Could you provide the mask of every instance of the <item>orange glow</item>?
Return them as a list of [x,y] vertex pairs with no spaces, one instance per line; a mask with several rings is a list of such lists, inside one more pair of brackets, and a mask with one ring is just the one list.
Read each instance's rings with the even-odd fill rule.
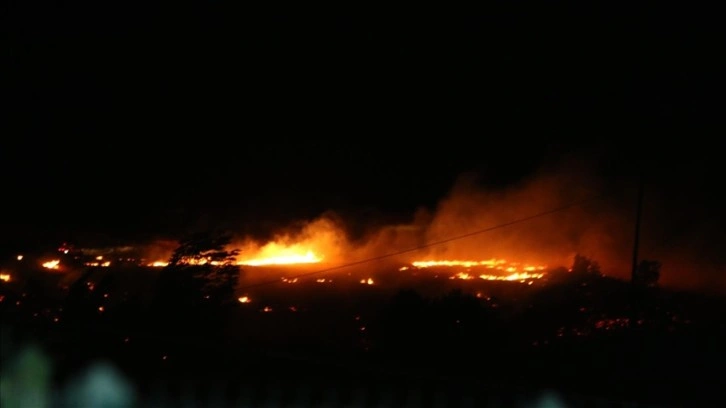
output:
[[[269,243],[256,253],[254,257],[243,260],[238,260],[236,264],[242,266],[258,266],[281,265],[310,264],[322,262],[322,258],[309,250],[307,252],[295,245],[287,247],[274,243]],[[168,262],[159,260],[146,265],[150,267],[166,267]],[[210,262],[204,259],[191,261],[190,264],[202,265],[208,262],[213,265],[218,265],[219,263],[215,261]]]
[[[306,223],[299,228],[293,227],[280,232],[267,241],[260,241],[250,237],[238,237],[224,249],[229,251],[236,250],[238,254],[233,262],[239,266],[268,266],[305,265],[343,261],[348,258],[342,258],[343,254],[349,255],[346,234],[336,217],[327,215]],[[166,267],[177,243],[173,242],[160,242],[149,248],[147,260],[142,263],[149,267]],[[206,260],[199,260],[195,264],[204,264]]]
[[4,273],[0,273],[0,281],[6,282],[10,282],[11,278],[11,275],[9,274]]
[[251,299],[247,296],[242,296],[238,298],[238,302],[241,303],[250,303],[251,301]]
[[369,278],[365,279],[361,279],[360,282],[362,284],[372,285],[374,284],[374,280],[372,278]]
[[249,238],[241,242],[232,243],[231,247],[240,249],[240,254],[237,260],[239,265],[251,266],[311,264],[337,261],[339,256],[346,253],[344,246],[346,239],[344,231],[334,217],[324,216],[305,224],[300,230],[289,230],[276,235],[269,242],[263,243],[256,242]]
[[285,246],[274,242],[271,242],[262,247],[260,251],[256,254],[254,258],[238,261],[238,265],[254,266],[277,265],[308,264],[321,262],[322,258],[314,253],[312,250],[307,250],[300,245]]
[[60,260],[51,260],[53,261],[49,261],[42,264],[43,267],[47,269],[51,269],[55,270],[59,269],[60,264]]

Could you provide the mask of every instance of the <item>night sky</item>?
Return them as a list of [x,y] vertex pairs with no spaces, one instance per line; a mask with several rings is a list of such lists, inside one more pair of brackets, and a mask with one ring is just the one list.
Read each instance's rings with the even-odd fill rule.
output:
[[175,234],[193,225],[227,225],[252,231],[319,214],[330,209],[357,217],[407,217],[420,205],[435,205],[462,172],[476,172],[484,187],[502,187],[526,177],[544,163],[556,161],[564,154],[594,154],[611,176],[627,180],[641,157],[664,174],[688,174],[680,182],[718,190],[723,142],[714,125],[722,106],[720,50],[724,49],[715,14],[694,10],[575,8],[551,5],[506,7],[502,5],[475,12],[443,10],[389,11],[337,10],[253,10],[228,2],[151,3],[12,1],[3,24],[9,28],[9,46],[3,54],[10,69],[3,79],[5,129],[2,141],[3,242],[88,233],[134,238],[150,234]]

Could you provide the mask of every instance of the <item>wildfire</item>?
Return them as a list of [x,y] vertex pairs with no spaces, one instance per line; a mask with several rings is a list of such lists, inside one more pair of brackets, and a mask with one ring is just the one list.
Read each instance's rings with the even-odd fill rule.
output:
[[[262,256],[236,262],[237,265],[244,266],[258,266],[281,265],[307,264],[318,263],[323,259],[311,251],[303,253],[295,253],[295,249],[283,248],[276,254],[270,254],[274,251],[266,251],[268,256],[261,253]],[[219,265],[220,263],[216,261],[210,261],[202,259],[187,262],[190,264],[201,265],[209,263],[212,265]],[[165,261],[156,261],[146,265],[150,267],[166,267],[169,263]]]
[[11,278],[11,275],[9,274],[4,273],[0,273],[0,281],[6,282],[10,282]]
[[254,258],[245,260],[238,261],[238,265],[253,266],[280,265],[305,264],[318,263],[323,259],[310,250],[306,250],[302,249],[297,246],[293,246],[287,247],[273,242],[266,245],[258,252]]
[[[216,261],[211,261],[210,259],[206,259],[202,258],[203,259],[183,259],[181,263],[187,265],[203,265],[207,264],[214,265],[222,265],[223,263]],[[146,265],[146,266],[151,267],[164,267],[168,266],[169,262],[163,261],[155,261]],[[103,266],[108,266],[106,265],[100,265]]]
[[526,265],[522,265],[519,263],[510,263],[503,259],[491,258],[493,259],[478,261],[468,261],[460,260],[418,261],[412,262],[412,266],[419,268],[442,267],[463,267],[467,268],[478,267],[485,267],[489,269],[494,269],[512,272],[524,271],[529,272],[545,270],[547,266]]
[[307,224],[300,230],[296,232],[288,232],[276,235],[269,241],[262,243],[249,239],[238,243],[234,246],[240,249],[240,256],[237,260],[239,265],[250,266],[290,265],[303,264],[313,264],[332,261],[340,251],[341,242],[345,242],[345,235],[336,221],[328,217],[322,217]]
[[42,268],[43,267],[47,269],[51,269],[55,270],[59,269],[60,265],[60,260],[52,260],[42,264]]
[[[398,270],[404,271],[413,268],[421,269],[439,267],[446,267],[450,268],[455,267],[465,268],[467,270],[458,272],[448,279],[456,279],[469,280],[477,278],[485,280],[496,281],[530,282],[533,280],[544,278],[546,266],[540,265],[523,264],[514,262],[509,262],[503,259],[492,258],[492,259],[478,261],[462,260],[436,260],[418,261],[412,262],[410,266],[404,266]],[[481,270],[482,267],[486,270],[498,271],[498,273],[472,273],[472,269],[477,269]]]
[[511,281],[518,281],[522,282],[529,281],[536,279],[540,279],[544,277],[544,273],[513,273],[511,274],[502,276],[492,275],[483,274],[478,277],[481,279],[488,280]]
[[[336,262],[341,255],[346,244],[346,237],[343,230],[332,217],[325,216],[305,224],[301,229],[290,230],[277,234],[268,241],[259,241],[251,237],[239,238],[231,243],[224,249],[239,251],[234,261],[236,265],[253,267],[307,265],[325,262],[329,263]],[[150,259],[151,263],[143,262],[150,267],[166,267],[168,262],[162,257],[155,256]],[[163,249],[171,256],[171,252],[165,245]]]

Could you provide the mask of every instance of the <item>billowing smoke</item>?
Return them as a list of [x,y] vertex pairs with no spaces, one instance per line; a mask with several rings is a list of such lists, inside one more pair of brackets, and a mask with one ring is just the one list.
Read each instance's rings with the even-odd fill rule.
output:
[[[637,190],[636,178],[629,174],[624,177],[614,177],[606,172],[612,169],[612,157],[597,161],[588,155],[578,154],[543,166],[538,172],[514,185],[501,188],[483,187],[480,175],[463,174],[435,208],[420,208],[404,223],[372,228],[361,238],[351,239],[345,221],[330,211],[310,222],[302,222],[276,234],[269,240],[260,241],[251,237],[237,237],[233,246],[241,250],[240,261],[311,252],[319,256],[321,268],[404,252],[386,260],[401,263],[419,260],[482,260],[494,258],[553,267],[570,265],[575,254],[584,255],[598,262],[606,275],[627,279],[631,274]],[[661,261],[661,283],[668,286],[726,288],[724,253],[714,243],[722,241],[723,231],[707,212],[693,210],[698,188],[688,189],[688,179],[673,193],[675,175],[657,173],[661,176],[647,179],[641,230],[640,258]],[[171,254],[173,245],[158,247],[158,253]],[[660,182],[669,179],[668,190]],[[461,239],[452,239],[468,234],[473,234]]]
[[232,247],[240,250],[239,260],[243,262],[253,260],[281,256],[290,256],[296,254],[306,254],[310,252],[319,256],[323,262],[329,263],[336,262],[345,262],[351,249],[343,223],[334,213],[327,213],[312,221],[292,226],[287,230],[279,231],[268,242],[260,242],[250,237],[239,238],[233,242]]
[[[400,263],[418,260],[481,260],[496,258],[516,262],[555,266],[569,266],[575,253],[579,253],[599,261],[605,270],[616,273],[627,270],[629,253],[632,243],[632,220],[617,211],[622,208],[612,205],[623,198],[622,194],[593,198],[602,194],[605,187],[592,176],[592,170],[584,163],[568,162],[566,166],[545,169],[534,177],[515,186],[497,190],[479,187],[476,176],[464,174],[434,209],[419,208],[408,222],[375,228],[357,240],[350,240],[343,221],[332,213],[275,235],[270,241],[261,243],[251,238],[239,240],[234,246],[242,251],[241,260],[271,257],[277,254],[314,252],[320,254],[324,263],[341,264],[406,252],[386,260]],[[478,231],[484,232],[466,238],[453,240],[440,245],[437,243]],[[569,205],[573,206],[540,217],[536,215]],[[573,205],[588,199],[592,200],[581,206]],[[628,201],[627,212],[633,207]],[[532,217],[520,223],[516,221]]]
[[[424,256],[416,254],[417,259],[485,259],[495,257],[515,261],[570,266],[574,254],[579,253],[599,262],[605,275],[628,279],[631,273],[636,214],[637,180],[632,174],[620,178],[607,173],[614,166],[611,161],[615,155],[596,160],[586,154],[567,159],[562,158],[554,165],[547,165],[531,177],[514,186],[501,189],[487,189],[479,187],[476,176],[464,175],[437,207],[425,231],[427,244],[498,226],[503,226],[470,237],[430,247]],[[715,203],[716,195],[703,194],[712,190],[696,176],[675,164],[663,170],[659,167],[645,168],[646,172],[640,239],[639,258],[661,261],[661,283],[667,286],[720,290],[726,289],[726,256],[718,244],[724,242],[723,216]],[[558,208],[562,210],[511,225],[506,224]],[[569,207],[572,203],[583,203]]]
[[148,264],[155,262],[160,262],[169,260],[173,252],[178,247],[178,242],[170,239],[160,239],[152,242],[152,243],[145,245],[142,254],[144,262]]
[[430,247],[425,256],[432,259],[463,259],[467,260],[503,258],[513,262],[526,262],[556,266],[569,266],[574,254],[579,253],[599,261],[605,270],[615,274],[621,269],[632,244],[632,222],[623,211],[625,207],[617,204],[624,196],[623,191],[608,191],[609,187],[594,177],[592,168],[584,163],[568,162],[555,168],[545,168],[534,176],[516,185],[500,189],[484,189],[479,187],[475,175],[464,175],[445,198],[440,202],[426,231],[427,242],[432,243],[471,233],[482,232],[473,236]]
[[641,256],[662,261],[662,284],[686,288],[706,289],[713,291],[726,291],[726,252],[723,247],[726,237],[726,232],[722,210],[726,204],[715,186],[697,177],[684,177],[680,178],[673,174],[667,174],[669,181],[664,187],[656,186],[650,189],[646,188],[642,219]]

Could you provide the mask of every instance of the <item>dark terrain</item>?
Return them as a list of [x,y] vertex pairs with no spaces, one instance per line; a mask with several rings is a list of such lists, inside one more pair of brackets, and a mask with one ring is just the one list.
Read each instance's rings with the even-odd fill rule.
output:
[[[725,359],[726,322],[723,298],[649,288],[634,291],[628,283],[604,277],[563,275],[529,285],[516,282],[467,281],[446,279],[445,269],[404,283],[396,269],[369,273],[340,271],[330,275],[334,282],[319,283],[314,275],[292,282],[250,288],[238,296],[249,295],[251,302],[209,307],[157,309],[148,294],[158,270],[139,268],[91,268],[71,282],[68,276],[28,270],[10,282],[2,282],[3,368],[30,342],[39,344],[52,361],[54,384],[60,390],[90,362],[111,361],[133,383],[142,402],[156,404],[197,400],[203,406],[227,406],[224,401],[299,401],[305,397],[312,406],[335,400],[400,405],[414,397],[426,401],[471,401],[503,402],[530,401],[544,390],[555,390],[572,404],[627,401],[658,406],[693,406],[723,398],[722,364]],[[361,275],[374,277],[375,285],[360,284]]]

